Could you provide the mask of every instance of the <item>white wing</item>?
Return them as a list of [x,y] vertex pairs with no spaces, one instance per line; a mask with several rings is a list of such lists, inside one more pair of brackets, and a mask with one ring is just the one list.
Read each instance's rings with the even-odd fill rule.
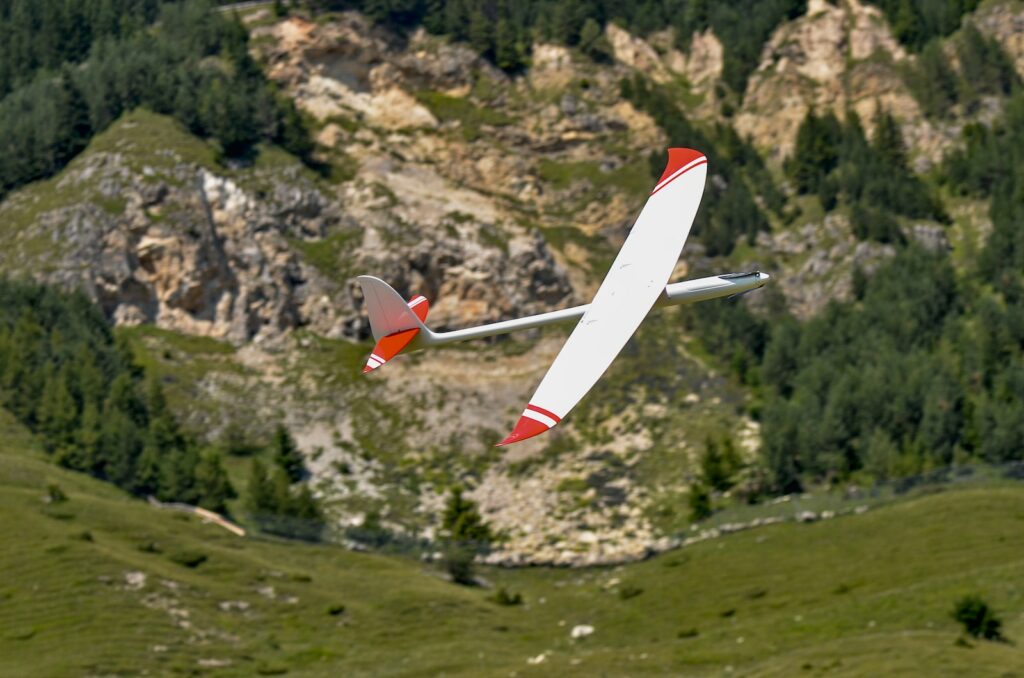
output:
[[521,441],[547,431],[567,415],[600,378],[657,301],[673,271],[690,230],[702,197],[708,162],[703,154],[692,149],[671,148],[667,166],[590,305],[551,366],[513,431],[499,446]]

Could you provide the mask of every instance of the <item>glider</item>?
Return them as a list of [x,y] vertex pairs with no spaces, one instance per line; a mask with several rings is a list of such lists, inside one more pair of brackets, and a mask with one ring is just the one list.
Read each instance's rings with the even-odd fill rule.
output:
[[686,148],[670,148],[667,166],[590,304],[491,324],[445,332],[432,332],[425,323],[430,303],[420,295],[407,301],[385,282],[373,276],[359,276],[375,344],[363,373],[375,370],[406,349],[414,350],[579,319],[577,324],[525,408],[511,434],[497,445],[506,445],[531,438],[556,426],[597,382],[652,308],[679,305],[745,293],[763,286],[770,277],[758,271],[717,276],[668,284],[699,207],[707,174],[707,158],[698,151]]

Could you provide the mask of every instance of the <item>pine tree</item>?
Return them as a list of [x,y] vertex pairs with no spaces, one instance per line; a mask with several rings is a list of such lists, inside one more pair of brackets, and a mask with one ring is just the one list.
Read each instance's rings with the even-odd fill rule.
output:
[[490,529],[483,520],[478,510],[475,502],[464,498],[462,488],[454,487],[449,495],[442,518],[441,528],[449,540],[468,545],[477,550],[483,551],[487,549],[493,537]]
[[56,460],[62,466],[96,475],[100,473],[102,466],[100,455],[101,433],[101,422],[100,409],[93,400],[86,400],[83,408],[79,426],[74,437],[74,444],[65,450],[58,453]]
[[516,71],[523,65],[515,32],[510,23],[507,19],[503,18],[498,21],[495,31],[495,64],[501,69],[508,72]]
[[906,171],[906,145],[903,141],[903,135],[894,117],[880,105],[874,114],[874,133],[871,137],[871,147],[891,168]]
[[468,37],[470,45],[479,53],[486,56],[493,56],[494,38],[491,22],[485,14],[481,6],[477,6],[471,11],[468,29]]
[[483,521],[474,502],[463,497],[463,490],[459,487],[454,487],[449,495],[442,518],[441,528],[443,537],[442,546],[442,564],[455,583],[466,585],[474,584],[473,563],[476,554],[484,553],[488,550],[493,537],[489,528]]
[[108,399],[108,405],[104,407],[100,432],[100,451],[102,449],[101,476],[119,486],[126,487],[133,481],[136,461],[142,447],[142,442],[139,430],[136,424],[123,410],[109,404],[112,402]]
[[199,454],[194,444],[186,444],[180,447],[172,447],[161,452],[158,497],[164,501],[172,501],[195,505],[199,502],[200,497],[197,485],[196,473],[199,462]]
[[259,459],[254,458],[250,466],[250,471],[247,489],[247,507],[249,511],[257,516],[264,514],[274,514],[277,510],[274,495],[273,487],[268,477],[266,467]]
[[227,501],[237,496],[233,487],[223,466],[220,455],[214,451],[208,451],[202,455],[195,471],[195,480],[199,506],[220,513],[227,513]]
[[916,67],[909,72],[908,85],[927,116],[935,118],[948,118],[957,96],[957,79],[938,39],[930,41],[918,57]]
[[611,50],[609,45],[604,37],[604,34],[600,24],[592,17],[588,17],[581,28],[579,38],[579,47],[581,51],[595,61],[605,61],[609,59]]
[[710,493],[706,485],[702,483],[694,483],[691,487],[689,498],[690,516],[690,521],[697,522],[703,520],[711,516],[713,512]]
[[46,449],[51,452],[63,449],[72,444],[78,421],[77,406],[69,388],[69,368],[66,364],[55,374],[51,372],[47,376],[38,410],[37,418],[40,431],[43,435]]
[[147,439],[137,463],[132,485],[132,492],[140,496],[156,496],[160,494],[161,478],[161,466],[162,454],[151,433]]
[[272,452],[275,463],[284,471],[290,482],[296,482],[305,476],[304,459],[289,431],[282,423],[275,428],[272,441]]
[[93,129],[88,105],[85,98],[75,82],[73,70],[66,66],[62,71],[60,80],[61,88],[61,100],[59,104],[59,117],[57,124],[61,140],[56,155],[57,166],[53,168],[55,172],[86,147],[93,134]]
[[308,485],[302,484],[292,498],[292,514],[295,518],[295,525],[294,536],[309,541],[316,541],[321,538],[325,525],[325,519],[321,508],[312,493]]

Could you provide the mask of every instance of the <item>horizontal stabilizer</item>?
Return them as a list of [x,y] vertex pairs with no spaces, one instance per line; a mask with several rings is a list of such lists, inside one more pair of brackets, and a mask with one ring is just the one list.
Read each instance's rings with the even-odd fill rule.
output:
[[421,295],[415,296],[407,302],[386,282],[371,276],[360,276],[358,280],[363,290],[372,332],[377,341],[362,372],[367,373],[378,368],[397,355],[411,343],[422,330],[427,330],[424,324],[429,310],[429,301]]

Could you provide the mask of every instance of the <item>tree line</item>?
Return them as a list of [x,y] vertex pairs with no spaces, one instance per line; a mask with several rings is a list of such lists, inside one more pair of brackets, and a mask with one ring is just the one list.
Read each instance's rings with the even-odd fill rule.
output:
[[897,39],[914,51],[919,51],[934,39],[950,35],[959,28],[964,15],[975,10],[980,5],[980,0],[867,0],[872,4],[878,6],[885,15]]
[[321,506],[312,493],[308,484],[301,482],[306,475],[303,457],[287,428],[279,424],[275,429],[270,446],[272,461],[270,469],[257,457],[251,461],[246,509],[250,517],[262,531],[276,535],[313,541],[321,538],[325,525],[325,518]]
[[100,311],[83,294],[65,294],[37,284],[0,281],[0,404],[37,435],[56,463],[113,483],[138,496],[152,495],[162,500],[190,503],[223,513],[234,492],[216,451],[202,449],[194,438],[184,433],[169,409],[159,381],[145,376],[125,342],[116,340]]
[[826,212],[840,205],[849,208],[853,231],[857,238],[899,243],[903,237],[895,216],[949,221],[941,203],[934,191],[911,170],[899,126],[892,115],[880,108],[876,113],[873,138],[869,142],[856,112],[848,111],[842,123],[831,110],[819,117],[813,110],[808,111],[798,130],[794,151],[785,164],[785,171],[799,193],[816,194]]
[[[690,123],[670,92],[638,74],[622,81],[619,87],[622,97],[650,115],[667,136],[669,145],[699,148],[708,156],[710,173],[718,179],[708,181],[700,209],[693,226],[693,235],[704,244],[709,255],[728,255],[742,236],[752,243],[758,232],[770,230],[770,223],[754,198],[753,186],[765,206],[780,212],[785,200],[775,186],[758,153],[728,125],[717,124],[709,136]],[[657,180],[664,168],[665,161],[664,152],[654,152],[650,158],[653,180]]]
[[959,68],[954,69],[941,42],[936,38],[926,45],[913,63],[904,69],[904,79],[910,91],[926,116],[938,119],[950,118],[957,109],[966,114],[975,113],[984,96],[1006,96],[1021,84],[1011,60],[996,40],[983,35],[972,23],[965,25],[953,43]]
[[64,0],[6,0],[0,3],[0,99],[19,86],[29,83],[39,71],[55,72],[66,63],[78,63],[86,59],[94,43],[104,38],[117,38],[135,33],[156,20],[160,6],[160,0],[77,0],[71,3]]
[[[219,446],[204,445],[182,428],[168,406],[160,381],[140,367],[127,343],[114,335],[100,310],[81,293],[65,293],[46,286],[0,279],[0,404],[39,438],[43,448],[57,464],[112,483],[137,496],[196,505],[227,515],[229,501],[237,496],[223,465],[222,454],[247,455],[263,450],[229,426]],[[303,457],[286,427],[278,425],[268,446],[271,467],[254,457],[245,510],[260,529],[274,534],[311,540],[319,538],[325,525],[324,512],[304,481],[306,474]]]
[[[18,186],[56,173],[87,145],[90,139],[123,113],[140,105],[179,119],[193,134],[216,141],[224,156],[236,157],[251,154],[259,142],[276,143],[307,161],[314,145],[293,102],[279,94],[247,52],[248,33],[241,24],[214,11],[208,1],[192,0],[160,6],[156,25],[146,28],[141,21],[150,14],[140,11],[136,23],[126,20],[118,32],[94,31],[86,59],[78,63],[69,60],[51,68],[47,65],[64,53],[57,49],[33,71],[29,57],[18,53],[25,62],[11,67],[27,79],[0,102],[0,196]],[[21,0],[12,3],[15,10],[28,2]]]
[[530,48],[534,41],[552,42],[578,48],[590,56],[600,58],[608,55],[601,36],[606,25],[611,21],[641,36],[669,28],[674,29],[676,45],[685,49],[694,32],[712,29],[724,45],[722,82],[734,92],[742,94],[747,78],[757,65],[764,42],[782,21],[796,17],[806,10],[806,0],[743,0],[727,3],[708,0],[650,0],[634,3],[615,2],[610,0],[462,0],[313,0],[307,4],[319,10],[359,9],[373,20],[402,31],[422,26],[429,32],[467,42],[502,69],[512,72],[522,69],[528,63]]
[[[854,299],[831,303],[817,316],[803,323],[777,311],[771,323],[751,314],[742,303],[726,302],[684,310],[686,323],[755,395],[754,414],[761,419],[763,457],[774,492],[796,491],[810,482],[846,479],[861,473],[880,480],[920,474],[930,469],[976,460],[997,463],[1024,459],[1024,229],[1024,95],[1017,93],[1008,100],[1004,117],[990,128],[978,125],[965,128],[965,148],[952,154],[942,168],[942,178],[951,191],[979,198],[990,198],[991,234],[964,270],[957,271],[946,250],[929,251],[914,243],[898,244],[898,252],[870,275],[854,270]],[[835,156],[818,152],[819,170],[798,175],[811,182],[837,170]]]

